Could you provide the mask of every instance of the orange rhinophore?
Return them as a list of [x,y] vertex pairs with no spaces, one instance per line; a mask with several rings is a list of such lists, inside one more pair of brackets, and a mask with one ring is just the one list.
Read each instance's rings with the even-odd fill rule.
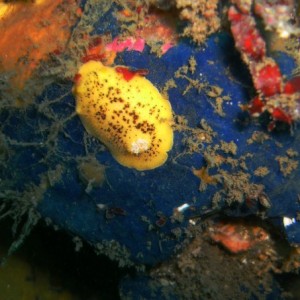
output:
[[148,70],[144,69],[138,69],[134,70],[126,67],[119,66],[115,68],[117,73],[121,73],[126,81],[130,81],[135,75],[146,76],[148,74]]

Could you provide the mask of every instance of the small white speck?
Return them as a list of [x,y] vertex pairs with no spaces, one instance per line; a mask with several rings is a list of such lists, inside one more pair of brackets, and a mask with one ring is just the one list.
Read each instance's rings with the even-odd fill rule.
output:
[[296,222],[295,218],[293,218],[283,217],[283,221],[284,227],[287,227],[295,223],[296,223]]
[[96,207],[98,211],[101,211],[106,209],[107,207],[107,205],[106,204],[98,203],[100,204],[96,204]]
[[179,212],[183,212],[189,208],[191,206],[189,204],[185,203],[184,204],[176,208],[177,211]]
[[195,226],[196,224],[196,222],[194,220],[190,219],[189,222],[189,224]]

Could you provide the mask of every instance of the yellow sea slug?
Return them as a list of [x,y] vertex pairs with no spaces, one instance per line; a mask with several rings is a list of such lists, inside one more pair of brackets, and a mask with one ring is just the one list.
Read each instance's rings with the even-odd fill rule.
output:
[[106,145],[115,159],[124,166],[141,170],[153,169],[162,165],[168,157],[167,152],[171,149],[173,144],[172,113],[170,102],[163,97],[152,83],[141,75],[144,70],[136,71],[132,71],[126,67],[120,66],[114,68],[106,66],[97,61],[90,61],[81,66],[78,73],[75,78],[75,84],[73,91],[76,98],[76,111],[80,118],[86,130]]

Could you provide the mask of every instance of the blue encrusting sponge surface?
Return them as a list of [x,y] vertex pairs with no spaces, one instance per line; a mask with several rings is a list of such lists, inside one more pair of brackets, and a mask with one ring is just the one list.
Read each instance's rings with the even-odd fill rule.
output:
[[[231,37],[226,33],[220,33],[209,38],[203,47],[196,47],[184,39],[159,58],[147,46],[143,52],[127,51],[118,54],[115,64],[135,69],[148,69],[147,79],[170,101],[174,119],[173,129],[174,135],[173,147],[168,153],[168,159],[164,164],[151,170],[140,171],[120,165],[100,141],[88,134],[75,111],[75,99],[72,93],[73,82],[59,82],[49,85],[33,104],[24,109],[2,107],[0,112],[1,128],[1,140],[5,162],[0,170],[1,180],[8,189],[26,195],[20,210],[33,206],[43,218],[62,229],[91,243],[99,252],[119,261],[121,265],[142,264],[154,264],[169,258],[185,237],[185,229],[191,216],[204,214],[209,210],[216,210],[236,216],[251,215],[263,211],[265,217],[280,219],[284,216],[294,218],[299,207],[298,199],[300,178],[299,165],[300,133],[298,128],[291,129],[282,126],[272,132],[267,132],[264,119],[252,120],[242,108],[253,97],[253,88],[247,68],[241,63]],[[285,76],[290,76],[295,65],[294,60],[281,52],[274,56]],[[300,228],[295,222],[292,229],[286,232],[292,243],[300,243]],[[180,212],[182,205],[188,208]]]

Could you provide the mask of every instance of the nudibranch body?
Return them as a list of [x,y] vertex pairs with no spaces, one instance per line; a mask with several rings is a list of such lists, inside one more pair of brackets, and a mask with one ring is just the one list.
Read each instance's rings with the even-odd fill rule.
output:
[[165,99],[151,82],[137,72],[130,79],[119,71],[120,66],[115,68],[106,66],[97,61],[90,61],[80,67],[78,74],[75,76],[75,84],[73,91],[76,98],[76,111],[80,118],[86,130],[106,145],[115,159],[124,166],[141,170],[146,170],[153,169],[162,165],[166,160],[168,156],[167,152],[172,148],[173,142],[172,117],[172,109],[169,101]]

